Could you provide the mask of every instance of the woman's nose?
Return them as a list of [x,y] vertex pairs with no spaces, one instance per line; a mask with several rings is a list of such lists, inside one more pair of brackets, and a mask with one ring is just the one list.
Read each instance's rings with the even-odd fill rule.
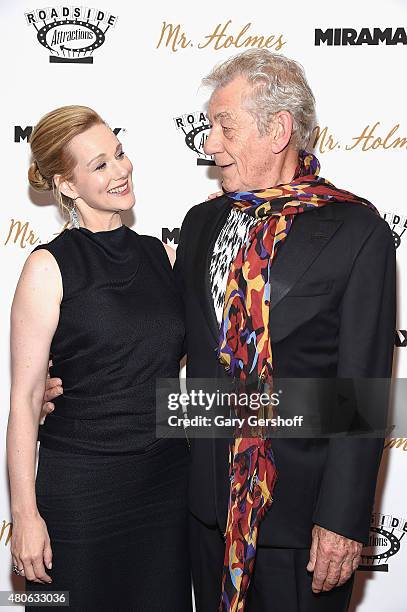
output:
[[116,162],[116,166],[114,169],[114,175],[115,179],[121,179],[127,176],[128,174],[128,170],[120,162]]

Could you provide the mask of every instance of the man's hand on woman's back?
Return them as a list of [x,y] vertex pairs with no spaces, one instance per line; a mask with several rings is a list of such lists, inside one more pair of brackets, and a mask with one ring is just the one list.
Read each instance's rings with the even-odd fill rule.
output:
[[59,378],[51,378],[50,376],[49,369],[53,364],[51,359],[49,363],[43,402],[42,409],[40,417],[40,424],[43,424],[46,417],[49,414],[53,411],[55,407],[52,401],[57,397],[63,393],[62,380]]

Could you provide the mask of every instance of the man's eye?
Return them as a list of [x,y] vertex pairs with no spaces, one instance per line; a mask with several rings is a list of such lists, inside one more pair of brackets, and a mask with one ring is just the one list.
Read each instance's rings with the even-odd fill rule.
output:
[[225,127],[227,126],[222,126],[223,135],[228,139],[232,139],[233,137],[233,128]]
[[122,151],[116,156],[119,158],[123,158],[125,156],[125,152],[123,151]]

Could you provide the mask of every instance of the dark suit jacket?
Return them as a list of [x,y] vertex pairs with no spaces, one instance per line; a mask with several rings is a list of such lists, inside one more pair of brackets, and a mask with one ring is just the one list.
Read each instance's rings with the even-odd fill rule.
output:
[[[391,377],[395,327],[395,249],[392,234],[386,222],[365,206],[351,203],[329,205],[298,215],[271,268],[271,307],[270,319],[274,372],[278,377]],[[313,523],[360,542],[367,543],[377,475],[383,447],[383,439],[337,438],[279,439],[272,442],[278,473],[273,504],[259,530],[259,545],[300,548],[310,546]],[[187,335],[187,378],[218,378],[226,375],[216,359],[218,327],[212,300],[208,269],[214,243],[226,219],[230,205],[225,195],[214,200],[197,205],[188,212],[182,225],[175,269],[178,284],[184,300]],[[229,485],[228,478],[227,441],[195,439],[192,443],[192,465],[190,475],[190,510],[203,522],[225,528]]]

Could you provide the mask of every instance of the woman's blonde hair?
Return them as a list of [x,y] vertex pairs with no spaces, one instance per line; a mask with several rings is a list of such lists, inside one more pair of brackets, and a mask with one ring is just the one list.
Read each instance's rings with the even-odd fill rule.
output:
[[28,179],[31,186],[38,191],[53,191],[56,200],[62,213],[69,213],[74,204],[72,199],[61,193],[53,178],[56,174],[61,175],[61,180],[72,180],[76,162],[68,146],[72,139],[96,124],[105,124],[102,118],[92,109],[85,106],[71,105],[58,108],[44,115],[33,129],[29,140],[31,148],[33,159],[28,171]]

